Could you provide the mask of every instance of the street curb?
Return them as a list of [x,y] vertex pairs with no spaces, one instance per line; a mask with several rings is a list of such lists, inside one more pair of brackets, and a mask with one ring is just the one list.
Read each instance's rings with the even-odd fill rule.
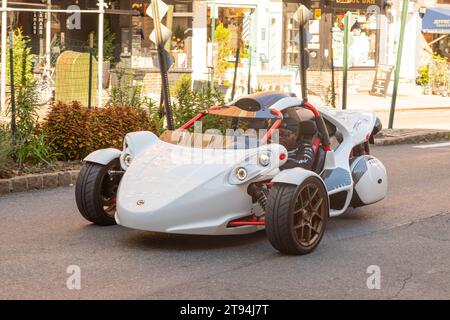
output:
[[442,130],[420,130],[422,129],[409,130],[405,129],[401,130],[391,130],[387,129],[382,131],[379,135],[375,136],[375,145],[380,146],[390,145],[409,144],[415,144],[438,141],[450,140],[450,131]]
[[[75,185],[77,179],[79,174],[80,170],[72,170],[68,171],[65,171],[41,174],[38,174],[19,176],[8,179],[0,179],[0,195],[12,193],[54,188]],[[390,130],[388,129],[383,131],[375,137],[375,145],[380,146],[406,144],[415,144],[435,141],[450,140],[450,131],[438,130]]]
[[37,174],[27,175],[14,177],[9,179],[0,179],[0,195],[3,195],[11,193],[55,188],[57,187],[72,186],[76,183],[80,170],[69,170],[71,171],[51,172],[53,173]]

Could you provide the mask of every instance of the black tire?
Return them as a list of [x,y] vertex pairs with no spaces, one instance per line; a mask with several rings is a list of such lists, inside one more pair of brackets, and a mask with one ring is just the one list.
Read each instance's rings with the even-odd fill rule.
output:
[[[265,218],[266,233],[270,242],[274,248],[283,253],[288,254],[301,255],[310,253],[315,249],[322,239],[325,229],[329,214],[329,205],[327,192],[322,182],[319,178],[313,176],[306,179],[298,186],[287,184],[275,183],[272,187],[269,194]],[[307,240],[305,232],[309,232],[310,241],[305,241]],[[311,200],[308,202],[302,199],[306,199],[308,194]]]
[[76,183],[75,193],[77,206],[82,216],[87,220],[97,225],[108,226],[116,224],[114,217],[115,209],[115,198],[120,178],[115,177],[111,180],[108,174],[108,170],[120,170],[120,164],[119,159],[115,159],[106,165],[103,165],[95,163],[87,162],[83,165]]

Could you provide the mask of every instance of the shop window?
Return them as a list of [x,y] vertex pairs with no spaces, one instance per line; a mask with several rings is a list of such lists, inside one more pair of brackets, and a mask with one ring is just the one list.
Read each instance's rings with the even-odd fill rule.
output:
[[[220,24],[229,31],[230,35],[229,40],[229,47],[231,50],[230,59],[234,59],[235,53],[239,44],[241,52],[241,58],[248,50],[251,28],[250,18],[251,10],[250,8],[226,7],[217,7],[217,12],[216,27]],[[207,32],[209,41],[211,38],[211,25],[212,21],[210,8],[208,8],[207,16],[208,20]]]
[[[148,39],[154,28],[153,21],[146,13],[149,3],[140,3],[132,3],[132,8],[139,11],[141,15],[132,17],[131,59],[133,68],[156,68],[158,65],[157,50],[156,45]],[[171,54],[175,60],[174,64],[172,68],[185,69],[191,68],[191,58],[192,54],[191,50],[192,34],[191,30],[192,26],[192,3],[178,3],[166,1],[167,4],[174,4],[174,9],[172,27],[172,37],[168,46]],[[168,23],[167,16],[161,21],[165,26]]]
[[298,66],[299,60],[299,46],[296,37],[298,33],[299,29],[299,24],[293,19],[294,13],[297,9],[299,5],[293,4],[285,4],[284,13],[284,30],[283,35],[284,39],[283,52],[283,64],[286,66]]
[[[348,59],[348,63],[349,67],[373,67],[376,65],[377,55],[377,19],[375,14],[367,14],[366,11],[359,10],[352,12],[355,22],[351,28],[349,40]],[[334,63],[336,67],[343,67],[343,52],[344,26],[343,21],[345,12],[337,12],[334,17],[333,24],[333,36],[332,41],[334,56]]]

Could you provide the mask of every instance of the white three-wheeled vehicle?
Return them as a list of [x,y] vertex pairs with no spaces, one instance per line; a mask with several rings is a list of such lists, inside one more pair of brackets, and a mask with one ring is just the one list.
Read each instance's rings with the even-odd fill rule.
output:
[[[387,192],[387,175],[384,165],[369,153],[374,134],[381,130],[381,124],[372,112],[342,111],[324,107],[316,108],[291,94],[270,92],[251,95],[237,100],[225,106],[213,107],[197,116],[176,131],[169,131],[158,137],[151,132],[134,132],[126,135],[122,150],[110,148],[96,151],[86,157],[76,187],[76,203],[83,217],[97,225],[119,224],[130,228],[167,233],[207,235],[231,235],[252,233],[265,228],[270,243],[281,252],[289,254],[303,254],[311,252],[321,241],[328,218],[342,214],[350,207],[360,207],[382,200]],[[221,117],[230,123],[232,134],[220,132],[192,132],[192,128],[204,117]]]

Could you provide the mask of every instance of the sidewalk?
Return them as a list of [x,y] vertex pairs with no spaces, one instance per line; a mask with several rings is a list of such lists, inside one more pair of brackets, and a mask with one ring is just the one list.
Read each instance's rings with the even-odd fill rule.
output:
[[[403,95],[399,94],[397,97],[396,106],[396,110],[410,110],[408,111],[417,110],[440,109],[450,109],[450,97],[445,97],[434,95],[413,94],[413,93],[409,95]],[[356,93],[348,96],[348,100],[347,104],[349,109],[369,109],[373,111],[379,111],[390,110],[392,97],[390,96],[382,97],[372,96],[367,93]]]
[[[401,111],[431,110],[432,109],[446,109],[450,110],[450,97],[445,97],[434,95],[425,95],[412,92],[409,94],[399,94],[397,97],[396,106],[396,110]],[[372,96],[367,92],[362,92],[360,93],[349,93],[347,99],[347,108],[356,110],[385,111],[389,111],[390,109],[392,96],[388,95],[385,97]],[[323,104],[323,103],[318,96],[309,96],[309,101],[318,103]],[[338,108],[341,104],[342,95],[339,95]]]

